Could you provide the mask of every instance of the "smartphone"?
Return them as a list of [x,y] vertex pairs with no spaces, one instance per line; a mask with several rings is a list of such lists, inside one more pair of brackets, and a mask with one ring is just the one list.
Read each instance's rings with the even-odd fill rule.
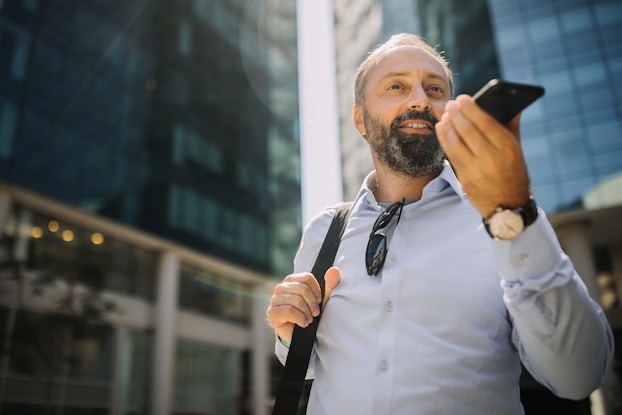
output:
[[505,124],[544,94],[545,90],[540,86],[514,83],[498,79],[492,79],[472,97],[478,105],[503,124]]

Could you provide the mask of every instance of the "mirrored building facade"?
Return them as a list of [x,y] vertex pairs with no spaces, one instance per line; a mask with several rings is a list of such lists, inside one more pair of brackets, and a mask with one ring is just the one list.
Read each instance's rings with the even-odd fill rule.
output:
[[2,354],[0,369],[0,413],[129,414],[263,414],[269,400],[271,350],[262,346],[269,335],[265,322],[265,283],[289,272],[301,233],[300,153],[298,123],[296,3],[271,0],[161,0],[117,1],[17,0],[0,2],[0,339]]
[[490,0],[490,7],[501,73],[504,77],[543,85],[546,89],[546,95],[526,113],[523,125],[524,147],[536,195],[541,203],[550,213],[580,204],[582,197],[592,188],[622,171],[622,39],[622,4],[616,0],[540,1]]

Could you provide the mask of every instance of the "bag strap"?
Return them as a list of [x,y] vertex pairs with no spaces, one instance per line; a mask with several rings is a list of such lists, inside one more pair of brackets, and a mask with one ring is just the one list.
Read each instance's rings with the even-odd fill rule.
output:
[[[317,329],[321,314],[314,318],[312,323],[305,328],[295,325],[293,335],[286,362],[278,390],[275,404],[272,415],[294,415],[297,411],[316,335]],[[324,276],[326,272],[332,265],[350,214],[351,201],[338,206],[312,271],[320,286],[322,302],[325,292],[325,285]],[[322,310],[322,303],[320,303],[320,310]]]

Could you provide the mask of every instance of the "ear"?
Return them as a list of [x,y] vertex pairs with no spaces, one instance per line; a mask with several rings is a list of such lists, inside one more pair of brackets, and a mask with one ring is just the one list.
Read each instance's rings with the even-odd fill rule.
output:
[[360,134],[364,137],[366,137],[366,131],[363,119],[363,110],[361,105],[359,104],[355,104],[352,111],[353,113],[353,119],[355,127]]

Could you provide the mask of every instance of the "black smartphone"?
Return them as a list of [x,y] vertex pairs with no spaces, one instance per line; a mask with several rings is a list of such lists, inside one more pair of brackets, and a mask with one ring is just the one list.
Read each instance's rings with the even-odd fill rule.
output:
[[473,96],[478,105],[484,109],[496,119],[503,124],[505,124],[544,94],[545,90],[540,86],[523,84],[510,82],[498,79],[492,79],[481,89]]

